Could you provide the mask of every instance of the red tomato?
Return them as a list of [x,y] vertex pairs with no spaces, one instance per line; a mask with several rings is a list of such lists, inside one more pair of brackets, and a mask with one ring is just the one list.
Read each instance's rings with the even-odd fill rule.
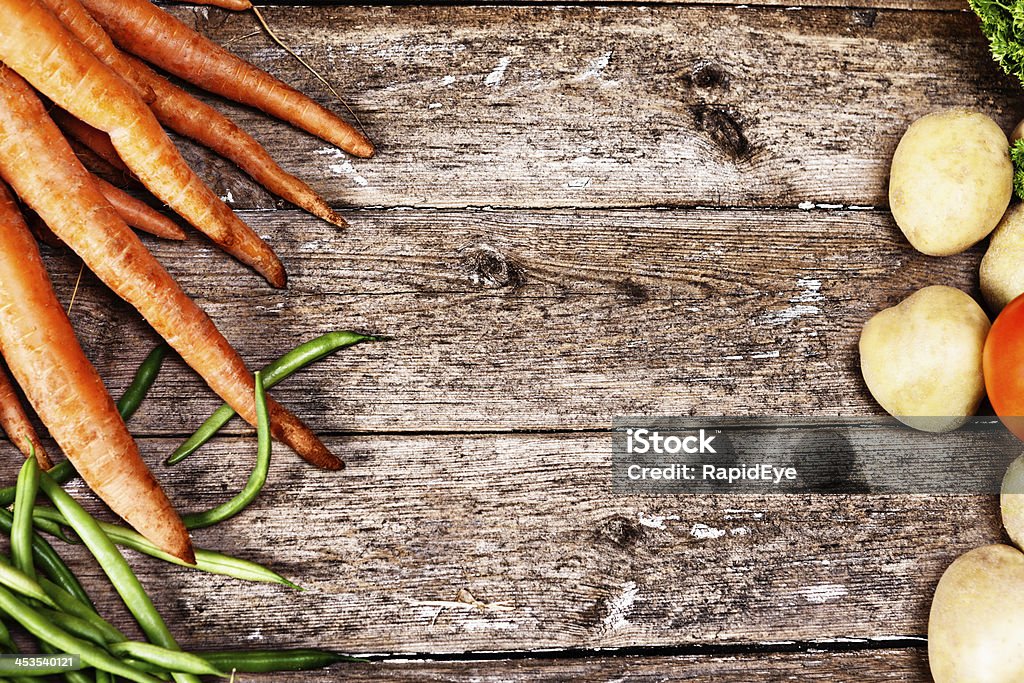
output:
[[995,320],[987,337],[983,353],[983,369],[987,394],[996,413],[1007,427],[1020,438],[1024,440],[1024,295],[1020,295],[1008,304]]

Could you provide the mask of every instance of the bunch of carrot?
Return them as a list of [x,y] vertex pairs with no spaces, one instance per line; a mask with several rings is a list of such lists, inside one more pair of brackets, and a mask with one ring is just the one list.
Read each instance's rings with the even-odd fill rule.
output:
[[[309,186],[282,170],[256,141],[228,119],[158,74],[151,65],[210,92],[261,109],[363,158],[373,155],[373,145],[348,123],[304,95],[211,42],[147,0],[0,0],[0,347],[11,377],[0,367],[0,425],[27,455],[33,451],[43,469],[51,464],[19,400],[15,384],[85,481],[109,507],[165,552],[189,563],[195,559],[188,531],[145,463],[97,372],[85,356],[43,266],[36,240],[65,244],[117,295],[129,302],[234,411],[255,426],[254,376],[223,335],[146,248],[129,225],[172,240],[185,237],[176,223],[93,174],[83,162],[107,168],[127,182],[139,183],[196,229],[279,288],[286,286],[285,268],[269,246],[216,196],[187,165],[164,127],[198,141],[236,163],[271,191],[339,227],[345,223]],[[316,466],[336,470],[343,465],[305,424],[270,398],[267,402],[271,434]],[[216,4],[244,10],[248,0],[216,0]]]

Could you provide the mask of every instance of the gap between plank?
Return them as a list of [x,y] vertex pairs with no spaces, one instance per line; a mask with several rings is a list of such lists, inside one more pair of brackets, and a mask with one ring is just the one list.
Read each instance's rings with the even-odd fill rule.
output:
[[803,641],[789,641],[758,643],[715,644],[696,643],[691,645],[669,646],[632,646],[616,648],[578,648],[543,650],[484,651],[455,653],[396,653],[360,654],[354,655],[374,662],[441,662],[585,659],[596,657],[631,657],[718,656],[757,654],[808,653],[821,652],[851,652],[894,649],[921,650],[927,647],[926,636],[904,636],[857,638],[839,638]]

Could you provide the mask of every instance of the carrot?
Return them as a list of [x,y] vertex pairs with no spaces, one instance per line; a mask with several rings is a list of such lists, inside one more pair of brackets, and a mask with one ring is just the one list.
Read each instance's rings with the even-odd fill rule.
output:
[[[252,425],[256,422],[254,377],[239,356],[215,326],[211,319],[193,302],[103,198],[88,172],[84,169],[34,93],[18,75],[0,65],[0,174],[107,286],[136,309],[222,399]],[[274,401],[268,400],[273,435],[309,461],[327,469],[340,469],[342,462],[329,452],[309,428]],[[22,163],[25,158],[34,160],[31,164]]]
[[147,106],[127,83],[103,63],[72,35],[49,9],[35,0],[0,0],[0,59],[56,104],[77,118],[108,134],[120,157],[151,192],[224,249],[259,272],[275,287],[285,287],[286,277],[283,266],[272,250],[209,189],[189,167]]
[[93,180],[102,194],[120,216],[129,226],[150,234],[164,239],[181,241],[187,239],[184,231],[173,221],[143,202],[135,198],[109,183],[99,177],[93,176]]
[[33,210],[29,209],[23,209],[23,217],[29,227],[31,232],[38,242],[45,244],[55,249],[62,249],[66,246],[53,232]]
[[[117,48],[104,30],[78,2],[63,3],[58,0],[46,0],[44,2],[65,26],[74,35],[95,55],[113,68],[115,64],[123,71],[132,69],[131,65],[125,62],[125,55]],[[153,93],[143,86],[133,84],[138,95],[146,102],[152,101]]]
[[6,371],[0,366],[0,424],[10,440],[27,458],[32,456],[33,452],[40,467],[46,470],[51,468],[52,464],[17,394],[14,384]]
[[65,134],[74,140],[80,143],[111,166],[125,174],[130,174],[130,171],[118,154],[107,134],[77,119],[61,109],[55,107],[48,110],[51,116]]
[[237,125],[219,112],[163,78],[143,63],[127,56],[135,70],[123,75],[129,78],[137,76],[142,81],[138,84],[154,91],[154,100],[149,104],[159,120],[167,127],[202,144],[235,163],[268,190],[320,218],[341,227],[347,226],[346,222],[307,184],[283,170],[257,141]]
[[[189,562],[195,562],[189,535],[173,507],[140,456],[137,448],[98,374],[83,353],[69,321],[52,288],[35,243],[6,187],[0,187],[0,280],[5,284],[0,290],[0,350],[35,411],[86,482],[117,514],[165,551]],[[14,141],[5,129],[0,135],[7,156]],[[38,165],[43,161],[35,156],[33,164],[22,164],[22,169]],[[10,81],[10,72],[5,69],[1,80]],[[0,117],[7,119],[10,113],[4,110]]]
[[209,40],[146,0],[82,0],[82,3],[122,48],[175,75],[213,93],[262,110],[268,114],[305,130],[358,157],[370,157],[375,152],[372,143],[361,133],[342,119],[303,94]]
[[249,9],[253,6],[249,0],[192,0],[198,4],[202,4],[214,6],[234,11],[243,11]]

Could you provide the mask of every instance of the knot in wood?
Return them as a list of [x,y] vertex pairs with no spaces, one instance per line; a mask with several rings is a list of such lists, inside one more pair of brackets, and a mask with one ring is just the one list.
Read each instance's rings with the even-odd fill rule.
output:
[[694,65],[689,78],[690,82],[695,86],[701,88],[713,88],[717,87],[728,88],[729,82],[729,74],[722,65],[712,61],[701,61]]
[[488,288],[504,288],[517,289],[525,283],[525,270],[511,258],[502,253],[498,249],[486,244],[476,244],[465,248],[461,252],[461,260],[471,279],[475,284]]
[[750,150],[750,145],[735,114],[727,109],[711,105],[699,105],[692,108],[695,123],[698,128],[707,134],[710,139],[723,151],[733,159],[740,159],[746,157]]

